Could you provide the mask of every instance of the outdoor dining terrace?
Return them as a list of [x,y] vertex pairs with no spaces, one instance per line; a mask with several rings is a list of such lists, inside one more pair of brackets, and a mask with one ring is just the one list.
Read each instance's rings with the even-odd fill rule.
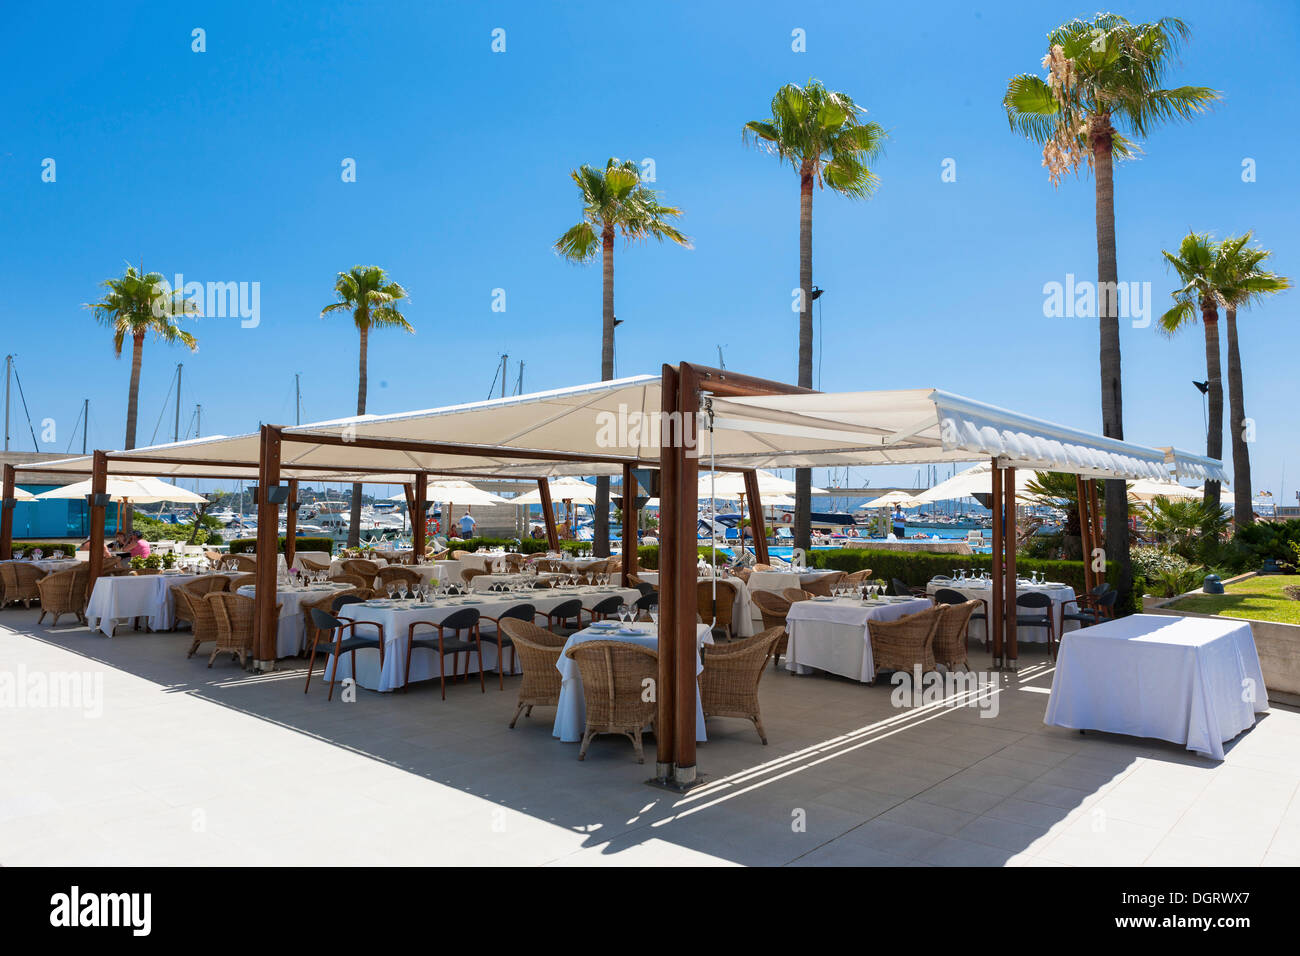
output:
[[[899,862],[1144,862],[1182,853],[1182,838],[1228,841],[1217,813],[1191,813],[1215,780],[1268,787],[1277,808],[1273,829],[1246,842],[1251,863],[1295,854],[1295,763],[1274,764],[1296,747],[1294,714],[1269,708],[1248,628],[1123,616],[1105,572],[1086,564],[1082,588],[1017,571],[1013,521],[1017,467],[1077,474],[1086,554],[1102,540],[1097,480],[1222,474],[1213,460],[1099,438],[936,391],[822,394],[684,364],[651,376],[402,415],[372,416],[42,464],[43,472],[90,473],[92,525],[85,626],[43,630],[20,619],[14,632],[48,661],[87,656],[149,710],[171,710],[170,694],[224,704],[240,738],[269,760],[282,744],[328,765],[361,757],[412,774],[411,795],[434,782],[560,827],[545,857],[673,843],[719,859],[743,862],[829,862],[861,852],[852,834],[881,834],[873,851]],[[793,566],[768,559],[757,467],[968,459],[983,455],[992,461],[995,521],[991,567],[979,575],[935,573],[912,581]],[[552,554],[435,551],[417,521],[411,551],[376,560],[294,553],[296,482],[321,478],[404,485],[412,513],[422,512],[430,479],[535,476]],[[104,574],[101,523],[109,474],[246,478],[258,481],[257,552],[228,559],[240,567],[137,577]],[[637,550],[579,561],[560,553],[549,487],[552,476],[621,473],[623,488],[656,494],[662,505],[657,569],[639,567]],[[702,570],[694,530],[700,468],[742,473],[756,532],[751,566]],[[595,441],[605,417],[653,407],[679,431],[675,441],[640,428],[633,448]],[[1123,785],[1111,841],[1090,840],[1083,812]],[[749,830],[694,829],[720,805],[755,817]],[[1171,818],[1159,795],[1185,776],[1186,811]],[[624,541],[635,540],[636,494],[625,496]],[[286,503],[290,530],[281,555],[273,532]],[[156,734],[187,736],[192,710]],[[0,527],[0,559],[9,558],[9,526]],[[761,850],[749,838],[772,831],[774,843]],[[267,724],[300,737],[267,739]],[[16,470],[7,467],[4,496],[10,499]]]

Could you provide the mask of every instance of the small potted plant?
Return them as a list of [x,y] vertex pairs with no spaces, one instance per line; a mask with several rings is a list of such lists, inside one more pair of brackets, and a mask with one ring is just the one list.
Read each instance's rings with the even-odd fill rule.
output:
[[168,552],[162,556],[161,560],[162,568],[166,570],[171,570],[175,569],[177,562],[176,556],[174,552]]

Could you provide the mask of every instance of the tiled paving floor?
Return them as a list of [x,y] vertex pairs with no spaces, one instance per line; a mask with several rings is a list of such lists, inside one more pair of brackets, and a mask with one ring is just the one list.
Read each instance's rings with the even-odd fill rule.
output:
[[[585,762],[550,735],[552,711],[540,709],[508,731],[518,679],[480,695],[477,684],[453,686],[443,703],[435,685],[387,696],[360,690],[356,702],[326,701],[323,683],[305,695],[298,661],[270,675],[251,675],[225,659],[207,670],[205,658],[185,659],[189,636],[120,630],[113,640],[74,626],[39,628],[36,611],[0,611],[0,682],[15,674],[28,689],[16,699],[0,694],[0,864],[266,864],[1075,865],[1300,865],[1300,712],[1275,706],[1215,764],[1166,743],[1049,728],[1041,724],[1052,672],[1040,648],[1022,651],[1022,670],[997,693],[998,716],[984,719],[977,707],[894,708],[890,688],[768,670],[760,688],[770,745],[764,748],[747,721],[712,719],[698,758],[710,786],[683,798],[644,785],[653,765],[638,766],[625,739],[598,737]],[[102,712],[38,706],[37,690],[53,674],[102,674]]]

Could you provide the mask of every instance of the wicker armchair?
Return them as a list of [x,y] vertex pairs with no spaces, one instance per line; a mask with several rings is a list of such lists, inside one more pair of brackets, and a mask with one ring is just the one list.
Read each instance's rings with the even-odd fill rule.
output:
[[355,589],[369,589],[373,587],[373,580],[369,581],[356,574],[345,574],[334,575],[331,579],[332,583],[339,584],[343,584]]
[[240,587],[256,586],[256,574],[251,573],[229,576],[228,581],[228,587],[226,593],[236,593]]
[[372,587],[381,567],[373,561],[359,558],[354,558],[343,561],[341,566],[344,573],[362,578],[365,586]]
[[521,572],[526,561],[526,556],[516,553],[508,553],[502,558],[512,573],[516,573]]
[[330,568],[330,564],[318,562],[303,556],[298,556],[297,561],[298,565],[304,570],[311,573],[317,573],[328,572]]
[[779,658],[786,653],[788,642],[788,633],[786,629],[786,619],[793,602],[784,596],[760,590],[752,592],[752,598],[760,611],[765,629],[780,628],[780,633],[772,649],[774,666],[779,666]]
[[714,621],[713,629],[715,636],[729,637],[731,632],[735,592],[733,584],[723,580],[716,580],[716,610],[714,603],[714,590],[715,581],[697,581],[697,610],[700,616],[706,623]]
[[458,549],[451,552],[451,560],[460,561],[470,553],[467,551]]
[[700,700],[704,716],[734,717],[751,720],[763,744],[767,745],[768,741],[762,721],[758,695],[758,687],[769,655],[778,641],[785,637],[784,626],[773,626],[752,637],[720,646],[705,645],[701,649],[702,672],[699,679]]
[[86,590],[89,579],[89,566],[83,563],[75,567],[45,575],[36,581],[41,607],[41,614],[37,624],[42,622],[47,612],[53,615],[51,626],[57,626],[57,621],[62,614],[73,613],[79,622],[85,622],[83,612],[87,601]]
[[[210,669],[219,653],[229,652],[246,667],[252,646],[254,631],[254,599],[240,595],[224,592],[212,592],[202,599],[214,612],[216,627],[216,645],[207,664]],[[275,615],[278,620],[282,607],[277,605]]]
[[872,575],[872,569],[864,569],[859,571],[848,574],[844,579],[842,583],[847,586],[855,588],[861,588]]
[[472,580],[475,577],[492,573],[484,569],[476,568],[462,568],[461,572],[462,582],[467,589],[470,589]]
[[422,579],[420,573],[409,568],[400,566],[388,566],[379,570],[377,591],[385,592],[390,584],[395,586],[404,581],[408,591],[421,583]]
[[256,559],[242,554],[226,555],[222,563],[223,568],[231,569],[237,571],[245,573],[251,573],[256,571],[257,567]]
[[187,582],[181,586],[192,595],[202,597],[214,591],[229,591],[230,578],[222,575],[204,575]]
[[511,641],[523,671],[522,681],[519,692],[517,709],[509,725],[513,730],[520,715],[530,716],[533,706],[557,706],[562,683],[556,666],[567,640],[529,622],[508,618],[500,622],[501,629]]
[[911,673],[918,664],[923,673],[934,671],[936,662],[933,651],[933,640],[941,619],[947,610],[947,606],[936,606],[891,622],[867,621],[875,672],[902,671]]
[[32,601],[41,597],[36,583],[46,576],[47,572],[33,564],[17,561],[0,562],[0,579],[3,583],[3,598],[0,598],[0,607],[21,601],[29,609]]
[[[214,606],[207,601],[207,595],[198,595],[183,586],[172,586],[172,591],[178,618],[188,620],[192,628],[192,642],[186,656],[193,657],[201,645],[218,639],[217,622]],[[229,593],[224,591],[214,590],[208,594]]]
[[945,609],[933,639],[933,653],[936,663],[944,665],[948,670],[954,670],[960,665],[965,665],[967,670],[971,670],[968,658],[968,628],[973,613],[982,607],[983,602],[978,600],[970,600],[958,605],[944,605]]
[[645,763],[641,739],[642,729],[655,718],[656,706],[654,699],[644,700],[646,681],[656,681],[658,676],[658,656],[656,651],[640,645],[614,641],[588,641],[572,647],[564,653],[577,663],[581,675],[586,705],[586,725],[578,760],[584,760],[591,739],[598,734],[615,733],[625,735],[632,741],[639,763]]
[[812,580],[803,585],[803,589],[814,596],[831,596],[834,588],[840,585],[847,577],[846,572],[835,571]]
[[814,595],[800,588],[787,588],[782,591],[782,596],[791,603],[809,599]]

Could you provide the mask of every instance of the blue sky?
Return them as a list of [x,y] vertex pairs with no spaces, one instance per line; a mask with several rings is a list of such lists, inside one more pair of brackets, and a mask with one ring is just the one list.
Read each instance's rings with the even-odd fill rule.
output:
[[[877,196],[863,203],[819,191],[814,206],[814,282],[823,288],[818,386],[830,390],[935,386],[1099,432],[1096,321],[1043,317],[1044,283],[1096,277],[1092,180],[1049,184],[1036,146],[1010,133],[999,103],[1009,75],[1039,69],[1047,30],[1093,8],[1069,3],[874,5],[520,3],[115,3],[11,8],[5,33],[0,185],[3,352],[15,352],[33,419],[54,418],[57,437],[40,450],[66,450],[84,397],[91,400],[90,446],[121,446],[130,361],[113,359],[109,336],[81,306],[128,261],[192,280],[261,283],[261,325],[248,330],[231,318],[195,321],[199,353],[146,344],[138,443],[151,439],[178,361],[185,362],[183,429],[201,402],[204,434],[247,432],[263,421],[293,422],[293,373],[302,372],[305,421],[348,414],[355,408],[356,334],[345,317],[318,318],[339,269],[379,263],[412,292],[407,314],[419,332],[371,337],[369,411],[380,413],[485,398],[502,351],[523,362],[526,392],[599,378],[600,269],[561,262],[550,245],[580,214],[569,169],[611,157],[653,159],[664,200],[681,207],[694,250],[649,246],[617,250],[618,374],[639,374],[682,359],[714,364],[721,344],[728,368],[790,381],[796,375],[797,177],[741,140],[742,123],[763,117],[777,87],[813,76],[852,95],[891,133]],[[1213,114],[1157,131],[1115,177],[1120,280],[1151,283],[1158,313],[1175,284],[1159,256],[1191,228],[1227,235],[1253,227],[1282,273],[1300,275],[1297,115],[1300,14],[1295,4],[1186,2],[1113,6],[1132,20],[1178,14],[1195,34],[1170,82],[1212,85],[1225,95]],[[1241,317],[1256,485],[1293,498],[1300,479],[1296,410],[1297,293],[1287,294]],[[1150,328],[1122,330],[1126,438],[1204,450],[1201,400],[1190,382],[1205,375],[1200,327],[1169,340]],[[915,469],[854,469],[853,484],[911,482]],[[12,447],[31,449],[24,420],[16,420]],[[191,52],[193,28],[206,30],[206,53]],[[343,159],[356,160],[357,182],[341,182]],[[493,28],[505,29],[506,52],[491,52]],[[41,182],[44,158],[56,160],[56,182]],[[506,290],[506,313],[491,311],[495,288]],[[794,29],[806,31],[806,52],[791,51]],[[1256,182],[1242,182],[1243,159],[1255,160]],[[955,160],[956,182],[941,181],[944,160]],[[157,440],[171,435],[168,410]]]

